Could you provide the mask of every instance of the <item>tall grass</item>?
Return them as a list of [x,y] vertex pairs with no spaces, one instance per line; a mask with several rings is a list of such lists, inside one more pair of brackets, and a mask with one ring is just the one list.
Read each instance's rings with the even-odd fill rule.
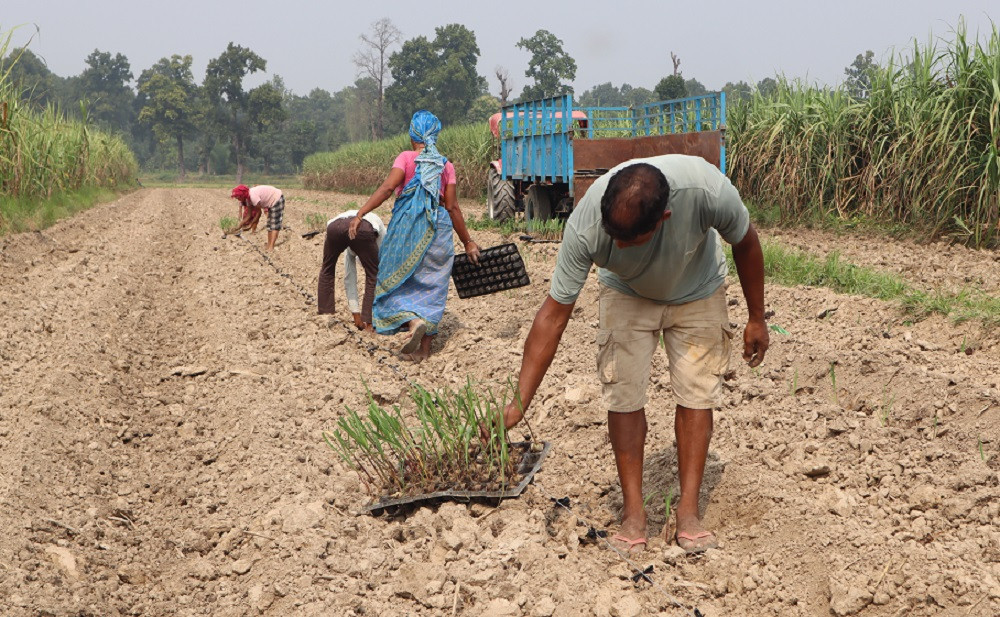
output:
[[[371,192],[386,178],[397,155],[410,147],[409,136],[404,134],[375,142],[359,142],[345,146],[333,152],[317,153],[306,158],[303,164],[303,179],[306,188],[327,189],[364,193]],[[440,151],[456,168],[458,194],[462,197],[481,198],[485,195],[487,166],[493,156],[493,141],[486,122],[445,128],[441,131],[437,144]]]
[[[21,93],[9,78],[15,60],[0,68],[0,232],[47,224],[52,221],[39,220],[25,204],[50,202],[59,195],[94,189],[112,189],[133,181],[138,171],[138,166],[132,153],[121,139],[89,128],[86,122],[68,121],[56,107],[50,105],[42,112],[31,111],[22,100]],[[0,57],[6,57],[13,33],[0,34]],[[19,50],[13,50],[14,59],[19,56]],[[81,109],[85,118],[86,109],[81,103]]]
[[961,22],[949,42],[921,44],[915,42],[907,54],[892,55],[874,74],[867,99],[853,99],[844,88],[829,90],[781,79],[776,94],[766,98],[758,94],[729,108],[730,170],[735,183],[745,197],[761,203],[777,203],[784,222],[831,214],[842,219],[860,218],[903,224],[929,237],[950,234],[976,246],[997,246],[1000,233],[1000,34],[995,27],[984,40],[971,42]]

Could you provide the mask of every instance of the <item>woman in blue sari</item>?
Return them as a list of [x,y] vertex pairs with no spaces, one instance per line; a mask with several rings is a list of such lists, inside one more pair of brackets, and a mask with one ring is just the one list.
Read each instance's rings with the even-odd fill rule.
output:
[[399,155],[386,179],[358,212],[348,231],[353,240],[363,216],[377,208],[395,191],[397,195],[379,257],[379,269],[373,308],[373,325],[377,333],[391,335],[405,328],[411,335],[400,351],[405,359],[419,363],[430,355],[431,342],[443,317],[454,256],[452,233],[457,233],[471,261],[478,263],[479,248],[471,237],[458,204],[454,166],[437,150],[436,140],[442,126],[437,117],[424,109],[413,114],[409,131],[412,149]]

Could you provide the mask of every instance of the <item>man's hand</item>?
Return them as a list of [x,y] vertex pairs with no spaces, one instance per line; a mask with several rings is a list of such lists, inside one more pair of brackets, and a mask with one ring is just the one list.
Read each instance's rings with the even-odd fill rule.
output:
[[766,352],[769,347],[769,335],[766,323],[762,320],[753,320],[748,322],[744,331],[744,344],[743,359],[748,362],[751,368],[758,366],[763,360]]
[[523,419],[523,411],[519,403],[516,399],[507,404],[504,413],[504,420],[505,428],[508,430],[512,428]]
[[357,235],[358,229],[362,220],[362,217],[355,216],[350,223],[348,232],[350,240],[354,240]]
[[362,320],[360,313],[352,313],[354,324],[359,330],[364,330],[367,324]]

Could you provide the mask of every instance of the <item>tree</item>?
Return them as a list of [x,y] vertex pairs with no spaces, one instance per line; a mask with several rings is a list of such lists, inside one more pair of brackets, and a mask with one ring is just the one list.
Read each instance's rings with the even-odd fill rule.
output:
[[450,124],[464,121],[475,100],[480,96],[488,93],[487,81],[477,73],[477,66],[480,50],[474,33],[463,25],[457,24],[450,24],[436,30],[435,44],[439,51],[439,62],[430,75],[431,83],[436,84],[434,89],[437,100],[436,105],[437,114],[443,123]]
[[382,18],[372,24],[370,34],[363,34],[359,37],[363,43],[363,48],[354,54],[352,59],[358,70],[358,76],[370,78],[374,82],[376,95],[374,103],[376,108],[373,116],[375,120],[372,126],[372,139],[381,139],[384,135],[384,126],[385,114],[384,110],[386,82],[390,75],[388,63],[389,59],[389,49],[400,41],[401,33],[389,18]]
[[264,173],[269,174],[275,166],[288,157],[288,148],[285,137],[286,128],[284,124],[288,116],[284,108],[284,99],[291,94],[285,89],[283,80],[277,74],[272,80],[249,91],[248,96],[248,118],[255,138],[253,142],[254,147],[252,151],[257,155],[262,163]]
[[129,133],[133,122],[133,103],[135,94],[129,85],[133,77],[127,57],[120,53],[113,55],[95,49],[85,60],[87,67],[76,80],[79,100],[88,102],[87,113],[89,117],[106,127],[116,129],[124,133]]
[[584,107],[615,106],[623,106],[627,104],[620,88],[616,87],[610,82],[605,82],[584,91],[579,98],[579,105]]
[[673,70],[672,74],[660,80],[654,90],[656,96],[658,100],[666,100],[684,98],[687,94],[685,81],[679,69],[681,62],[680,58],[671,50],[670,54],[673,66]]
[[494,114],[500,111],[500,101],[491,95],[485,94],[477,98],[469,109],[465,119],[467,123],[483,124]]
[[639,87],[633,87],[627,83],[622,85],[620,89],[625,105],[635,107],[639,107],[655,101],[656,100],[655,93],[647,88]]
[[504,67],[498,64],[493,71],[500,85],[499,97],[500,107],[507,105],[512,89],[508,70]]
[[877,63],[874,60],[874,54],[870,49],[863,54],[858,54],[852,64],[845,68],[845,86],[851,96],[857,99],[867,99],[870,93],[873,73],[879,68]]
[[675,74],[662,78],[654,90],[655,95],[657,100],[667,100],[683,98],[687,95],[684,77],[680,74]]
[[65,96],[66,80],[56,75],[50,71],[44,61],[28,49],[21,48],[12,52],[5,58],[0,61],[0,75],[7,73],[7,79],[19,94],[22,100],[31,102],[39,108],[45,108],[49,103],[58,104]]
[[432,42],[422,35],[404,42],[400,50],[390,57],[389,64],[393,82],[386,90],[386,98],[393,117],[393,124],[404,128],[414,110],[428,109],[437,115],[444,124],[464,121],[473,101],[488,90],[486,80],[475,71],[480,51],[473,32],[458,23],[436,28],[436,36]]
[[703,95],[708,93],[707,89],[701,82],[694,78],[690,78],[685,80],[684,84],[685,86],[686,95],[691,97]]
[[230,42],[222,54],[208,63],[203,87],[210,102],[213,106],[213,123],[216,130],[230,140],[237,167],[237,182],[241,184],[245,169],[245,159],[250,146],[251,128],[249,115],[250,95],[243,89],[243,79],[249,74],[266,69],[266,61],[255,53],[248,49]]
[[723,86],[722,91],[726,94],[727,102],[735,102],[749,98],[751,96],[753,89],[747,82],[742,80],[737,82],[728,82]]
[[142,72],[138,81],[139,94],[145,99],[138,115],[138,121],[150,125],[160,143],[172,140],[176,143],[178,172],[181,181],[187,179],[184,160],[184,139],[194,134],[197,129],[197,122],[199,115],[196,98],[197,89],[191,69],[192,55],[179,56],[175,54],[169,58],[163,58],[150,68]]
[[540,29],[531,38],[521,38],[515,46],[530,53],[531,57],[525,76],[533,80],[533,84],[524,86],[521,95],[521,100],[531,100],[572,93],[572,87],[567,83],[575,79],[577,66],[575,60],[563,50],[562,41],[549,31]]
[[756,86],[757,91],[763,98],[770,98],[774,96],[778,89],[778,83],[774,78],[768,77],[759,81]]

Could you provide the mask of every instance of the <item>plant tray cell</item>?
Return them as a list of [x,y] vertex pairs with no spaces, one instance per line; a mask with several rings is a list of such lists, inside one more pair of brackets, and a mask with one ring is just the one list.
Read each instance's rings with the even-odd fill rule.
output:
[[516,244],[508,243],[481,250],[478,265],[472,263],[464,253],[455,256],[452,277],[459,297],[463,299],[484,295],[528,285],[530,281]]
[[522,475],[521,480],[515,485],[504,490],[482,490],[478,491],[458,490],[439,491],[407,497],[393,498],[383,498],[363,507],[359,514],[373,514],[377,515],[387,508],[444,499],[463,500],[474,498],[511,498],[519,496],[531,481],[551,448],[551,442],[544,441],[539,445],[543,446],[540,451],[532,451],[528,442],[511,443],[511,447],[528,446],[517,468],[517,472]]

